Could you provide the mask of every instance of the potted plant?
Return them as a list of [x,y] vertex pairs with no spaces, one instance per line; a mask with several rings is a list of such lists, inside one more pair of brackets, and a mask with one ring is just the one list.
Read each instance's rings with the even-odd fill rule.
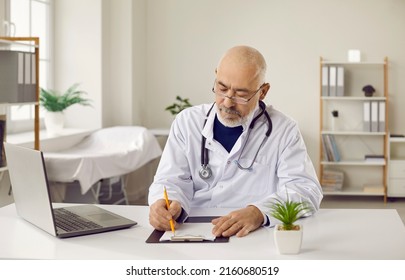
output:
[[374,87],[371,85],[367,85],[362,88],[362,89],[366,97],[372,97],[375,91]]
[[84,94],[88,94],[84,91],[77,89],[79,85],[77,82],[70,87],[61,95],[58,91],[52,90],[46,90],[42,88],[40,90],[40,96],[39,100],[40,104],[46,111],[45,120],[45,124],[48,134],[52,136],[60,133],[63,128],[64,120],[63,111],[67,108],[75,104],[78,104],[86,106],[90,106],[91,100],[83,97]]
[[296,202],[289,199],[287,194],[286,202],[276,197],[270,207],[270,215],[275,218],[282,223],[275,225],[274,232],[274,238],[277,249],[280,254],[298,254],[300,250],[302,241],[303,231],[303,226],[295,223],[297,220],[307,213],[311,212],[313,209],[309,202],[305,201]]
[[167,111],[168,111],[174,116],[176,115],[186,108],[193,106],[190,103],[188,98],[183,98],[179,96],[176,96],[176,102],[175,102],[164,109]]

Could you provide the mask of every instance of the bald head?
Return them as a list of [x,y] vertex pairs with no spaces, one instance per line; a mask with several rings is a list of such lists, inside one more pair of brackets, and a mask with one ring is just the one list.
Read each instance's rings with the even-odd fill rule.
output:
[[216,77],[213,89],[215,93],[215,101],[217,105],[217,115],[220,122],[226,126],[233,127],[244,124],[254,112],[255,108],[257,108],[260,100],[264,99],[270,87],[269,83],[265,83],[266,67],[266,63],[264,58],[260,52],[253,48],[248,46],[237,46],[228,50],[221,59],[216,69]]
[[257,80],[258,84],[262,84],[265,82],[266,70],[266,62],[263,56],[259,51],[254,48],[247,46],[237,46],[228,50],[221,59],[217,67],[217,71],[221,71],[221,67],[229,66],[234,67],[235,70],[240,71],[249,71],[252,80]]

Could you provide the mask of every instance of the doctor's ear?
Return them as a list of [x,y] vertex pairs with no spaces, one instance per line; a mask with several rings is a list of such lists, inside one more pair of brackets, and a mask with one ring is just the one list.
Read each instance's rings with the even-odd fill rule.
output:
[[260,100],[263,100],[266,96],[270,88],[270,84],[269,83],[265,83],[262,88],[261,91],[260,96]]

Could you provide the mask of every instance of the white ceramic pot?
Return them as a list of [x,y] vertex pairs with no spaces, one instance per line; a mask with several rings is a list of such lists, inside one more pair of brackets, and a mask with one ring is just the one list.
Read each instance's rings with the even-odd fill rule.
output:
[[55,136],[60,135],[63,129],[64,125],[64,117],[63,112],[46,112],[44,120],[45,121],[45,125],[47,132],[48,136]]
[[274,229],[274,238],[275,244],[277,249],[280,254],[298,254],[300,251],[302,241],[303,231],[303,227],[301,224],[299,230],[280,230],[278,229],[278,225],[276,225]]

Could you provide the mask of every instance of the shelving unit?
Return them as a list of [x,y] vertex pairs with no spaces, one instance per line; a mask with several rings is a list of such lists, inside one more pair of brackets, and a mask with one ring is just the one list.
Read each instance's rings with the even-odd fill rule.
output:
[[[320,64],[320,179],[324,178],[325,171],[335,171],[344,173],[343,185],[341,190],[324,191],[324,195],[380,196],[387,200],[387,167],[388,117],[388,57],[380,62],[360,62],[356,63],[324,60],[321,56]],[[322,92],[324,83],[323,66],[334,67],[344,67],[344,80],[343,84],[344,94],[340,96],[327,96]],[[364,131],[364,103],[375,101],[381,103],[384,108],[383,116],[385,121],[383,127],[376,132]],[[327,135],[335,140],[336,150],[341,158],[337,161],[331,161],[328,157],[322,139]],[[372,97],[365,97],[362,89],[366,84],[371,84],[377,90]],[[380,155],[381,159],[374,161],[365,161],[365,155]],[[335,118],[331,115],[333,111],[338,111],[339,116]]]
[[[40,147],[40,136],[39,138],[40,130],[39,105],[39,37],[0,37],[0,48],[6,48],[12,45],[30,49],[35,55],[35,94],[34,111],[35,116],[34,121],[34,148],[39,151]],[[0,168],[0,207],[7,204],[12,202],[11,190],[9,177],[7,165]],[[7,103],[0,103],[0,106],[3,106],[5,108],[11,104]],[[13,105],[17,105],[21,103],[13,103],[11,103]],[[23,104],[29,104],[27,103],[22,103]]]
[[[0,37],[0,45],[3,46],[11,45],[15,45],[23,47],[32,48],[34,49],[36,65],[35,64],[36,93],[36,102],[34,103],[35,107],[34,130],[34,148],[39,151],[40,147],[39,134],[40,129],[39,106],[39,37]],[[0,104],[1,105],[8,105],[6,104]],[[15,105],[17,104],[12,104]]]

